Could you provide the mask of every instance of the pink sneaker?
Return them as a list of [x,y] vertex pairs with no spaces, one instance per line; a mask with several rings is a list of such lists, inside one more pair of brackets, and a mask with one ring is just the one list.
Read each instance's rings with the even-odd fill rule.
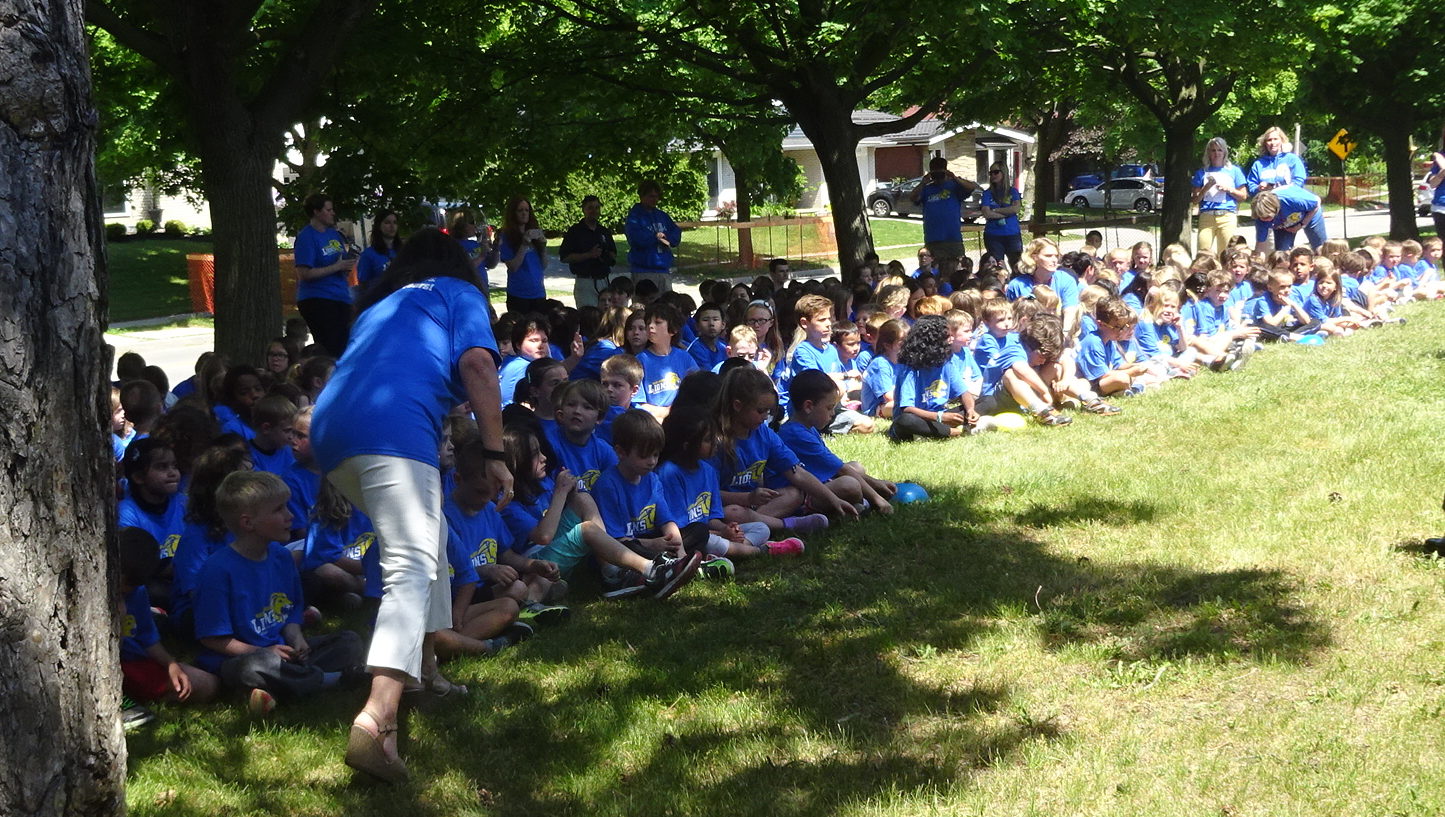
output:
[[804,541],[794,536],[783,540],[770,542],[765,544],[767,554],[773,556],[797,556],[802,554],[805,549]]

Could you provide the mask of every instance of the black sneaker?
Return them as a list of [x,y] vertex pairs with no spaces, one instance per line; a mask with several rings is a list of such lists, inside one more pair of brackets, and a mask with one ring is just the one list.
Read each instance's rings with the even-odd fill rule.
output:
[[603,579],[603,598],[621,598],[641,593],[647,589],[645,578],[639,571],[629,568],[619,568],[616,573]]
[[531,623],[550,625],[563,623],[569,619],[571,612],[569,608],[559,605],[551,605],[536,601],[523,602],[519,614],[519,619]]
[[514,646],[523,642],[530,638],[535,632],[533,628],[528,624],[521,621],[517,621],[508,626],[496,639],[503,639],[507,642],[507,646]]
[[693,552],[679,559],[673,559],[666,556],[660,556],[655,559],[646,579],[646,586],[653,591],[656,598],[665,600],[695,576],[702,557],[701,552]]
[[144,727],[156,721],[156,715],[149,708],[136,704],[127,697],[123,699],[122,721],[123,732],[128,733]]

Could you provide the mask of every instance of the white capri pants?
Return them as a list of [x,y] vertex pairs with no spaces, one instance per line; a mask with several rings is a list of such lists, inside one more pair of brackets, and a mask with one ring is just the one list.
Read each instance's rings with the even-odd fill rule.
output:
[[380,455],[356,455],[345,460],[326,476],[344,496],[371,519],[379,544],[384,590],[367,659],[368,666],[401,670],[413,679],[420,679],[423,635],[451,627],[450,587],[446,575],[446,528],[443,522],[440,471],[434,466],[406,458]]

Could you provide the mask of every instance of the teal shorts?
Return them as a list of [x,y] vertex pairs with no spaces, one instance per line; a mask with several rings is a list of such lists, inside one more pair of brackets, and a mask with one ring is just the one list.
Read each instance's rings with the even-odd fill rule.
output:
[[565,509],[559,521],[557,532],[550,545],[541,548],[528,554],[530,558],[554,562],[558,565],[561,575],[565,577],[591,552],[583,540],[580,518],[570,509]]

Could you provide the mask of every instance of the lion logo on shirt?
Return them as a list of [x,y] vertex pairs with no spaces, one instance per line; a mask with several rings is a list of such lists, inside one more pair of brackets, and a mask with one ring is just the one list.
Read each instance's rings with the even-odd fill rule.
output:
[[928,386],[925,392],[925,396],[934,401],[947,401],[948,395],[948,387],[946,383],[943,379],[938,379]]
[[498,541],[494,538],[486,538],[481,541],[475,551],[471,554],[470,559],[472,563],[475,567],[481,567],[490,564],[496,563],[498,547]]
[[128,614],[122,618],[121,625],[121,633],[123,638],[131,638],[135,636],[137,624],[135,616]]
[[259,635],[273,627],[282,625],[286,622],[289,612],[295,605],[285,592],[275,592],[271,596],[269,605],[253,617],[252,626],[255,633]]
[[675,372],[666,372],[659,379],[648,384],[646,392],[650,395],[654,395],[665,392],[675,391],[680,387],[681,379]]
[[172,558],[180,541],[180,534],[172,534],[167,536],[161,547],[160,554],[161,558]]
[[596,481],[600,475],[600,471],[596,469],[592,469],[583,473],[579,479],[579,481],[585,489],[590,490],[594,487]]
[[348,546],[343,549],[343,557],[360,561],[374,543],[375,537],[375,533],[369,531],[362,534]]
[[743,471],[738,472],[734,477],[732,483],[732,487],[745,487],[749,485],[758,485],[762,484],[763,480],[764,469],[766,465],[766,460],[758,460]]
[[710,514],[711,506],[711,491],[704,491],[698,495],[697,499],[687,508],[688,520],[689,523],[707,519]]
[[650,503],[642,508],[629,526],[629,535],[636,535],[657,529],[657,522],[656,503]]
[[343,246],[339,240],[331,239],[325,246],[322,251],[323,256],[340,255],[343,251]]

